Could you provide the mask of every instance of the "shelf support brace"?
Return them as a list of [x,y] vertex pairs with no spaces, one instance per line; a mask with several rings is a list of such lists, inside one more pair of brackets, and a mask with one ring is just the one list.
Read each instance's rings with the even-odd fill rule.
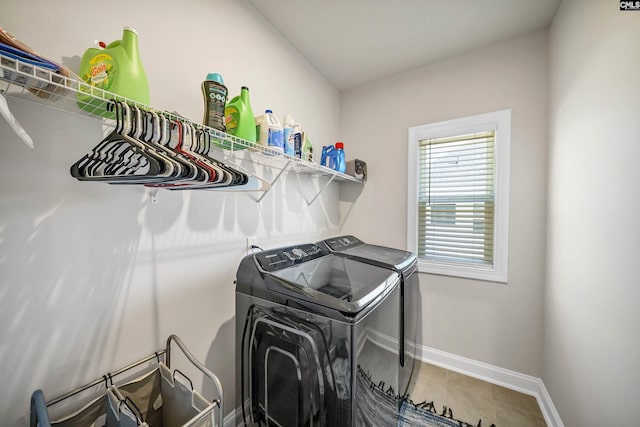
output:
[[263,193],[260,197],[256,199],[257,203],[260,203],[261,201],[271,189],[275,183],[285,171],[288,167],[291,162],[289,159],[285,165],[277,174],[274,179],[270,182],[270,186],[268,190],[264,192]]
[[317,198],[333,181],[336,176],[335,174],[333,175],[331,175],[331,177],[326,183],[310,201],[307,201],[308,206],[310,206]]

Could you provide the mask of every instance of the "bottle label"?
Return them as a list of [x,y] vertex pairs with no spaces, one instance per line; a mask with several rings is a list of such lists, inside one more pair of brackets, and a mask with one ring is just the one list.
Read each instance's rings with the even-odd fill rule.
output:
[[269,148],[276,148],[281,150],[285,150],[284,149],[283,130],[269,129],[268,144]]
[[299,132],[295,132],[293,133],[294,145],[294,153],[295,157],[300,158],[302,158],[302,142],[301,133]]
[[226,88],[220,86],[212,83],[205,82],[206,94],[208,98],[206,104],[205,125],[217,130],[226,131],[225,120],[225,107],[227,95]]
[[235,134],[236,129],[237,130],[239,118],[239,112],[236,108],[231,106],[227,106],[225,110],[225,115],[224,119],[226,126],[227,132],[231,134]]
[[302,152],[303,151],[302,155],[302,159],[311,162],[313,161],[313,147],[309,139],[305,135]]
[[115,71],[115,62],[111,56],[104,53],[100,53],[92,58],[89,62],[89,68],[87,73],[82,76],[84,81],[93,86],[107,91],[111,86],[113,82],[113,78]]
[[227,95],[225,90],[221,88],[210,85],[208,88],[209,92],[208,96],[212,102],[216,102],[216,103],[224,105],[226,102]]
[[285,153],[290,155],[294,155],[294,147],[293,128],[287,127],[283,129],[283,137],[284,149]]

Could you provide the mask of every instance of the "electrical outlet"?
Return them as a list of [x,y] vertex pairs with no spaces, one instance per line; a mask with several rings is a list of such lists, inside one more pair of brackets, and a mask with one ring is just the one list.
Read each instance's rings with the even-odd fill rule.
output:
[[248,236],[246,240],[246,249],[247,253],[251,253],[252,249],[252,245],[257,245],[257,236]]

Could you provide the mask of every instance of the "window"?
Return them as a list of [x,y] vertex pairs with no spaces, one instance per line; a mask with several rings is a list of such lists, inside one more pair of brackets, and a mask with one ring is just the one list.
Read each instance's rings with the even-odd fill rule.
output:
[[496,112],[409,128],[408,249],[418,254],[420,271],[424,272],[502,282],[507,283],[508,257],[508,215],[510,130],[511,110],[505,110]]

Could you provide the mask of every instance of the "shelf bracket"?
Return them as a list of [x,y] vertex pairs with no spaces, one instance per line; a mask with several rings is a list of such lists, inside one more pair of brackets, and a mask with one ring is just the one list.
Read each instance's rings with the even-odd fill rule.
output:
[[285,171],[288,167],[291,162],[290,159],[284,166],[277,174],[274,179],[270,182],[270,186],[268,190],[264,192],[263,193],[260,197],[256,199],[257,203],[260,203],[261,201],[272,188],[275,183]]
[[333,175],[331,175],[331,177],[326,183],[311,200],[307,201],[307,205],[309,205],[310,206],[317,198],[333,181],[336,176],[335,174]]

